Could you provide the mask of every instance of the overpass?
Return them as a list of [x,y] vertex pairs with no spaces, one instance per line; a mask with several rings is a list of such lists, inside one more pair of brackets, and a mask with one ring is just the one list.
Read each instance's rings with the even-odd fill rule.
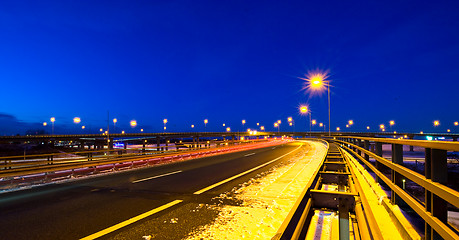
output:
[[[67,169],[72,169],[69,174],[75,174],[75,169],[88,168],[103,170],[106,166],[118,167],[130,161],[131,166],[143,161],[149,164],[152,158],[168,161],[175,158],[181,158],[199,155],[223,153],[229,149],[237,147],[249,148],[253,144],[269,142],[263,137],[286,136],[309,136],[326,139],[329,151],[318,168],[274,238],[279,239],[305,239],[318,229],[324,229],[323,222],[318,220],[328,215],[320,212],[323,208],[337,216],[334,230],[330,230],[333,236],[337,236],[341,239],[348,239],[352,236],[358,239],[392,239],[385,231],[385,223],[381,223],[380,214],[384,211],[402,239],[459,239],[458,231],[448,220],[448,210],[458,211],[459,205],[458,182],[447,182],[448,164],[447,151],[459,152],[459,143],[448,141],[433,141],[393,138],[394,134],[368,133],[334,133],[329,138],[326,132],[301,133],[285,132],[263,132],[258,134],[242,133],[177,133],[147,134],[149,133],[114,135],[63,135],[47,136],[3,137],[2,141],[9,142],[26,141],[35,142],[48,141],[52,139],[62,141],[82,141],[87,138],[135,138],[131,141],[143,141],[148,138],[159,139],[217,139],[212,146],[206,144],[204,148],[194,147],[188,150],[150,151],[141,148],[123,152],[111,149],[86,151],[77,153],[80,157],[73,160],[64,157],[62,161],[48,161],[58,157],[54,154],[38,157],[46,159],[37,165],[21,162],[11,157],[0,158],[2,163],[0,175],[3,179],[10,177],[45,172],[50,173],[63,172]],[[423,174],[406,167],[403,146],[415,147],[424,149],[424,165]],[[424,190],[424,200],[419,200],[419,196],[415,196],[406,189],[408,184],[414,184]],[[408,212],[425,222],[424,226],[415,230],[412,223],[403,214]],[[457,139],[457,135],[449,134],[410,134],[414,138],[428,135],[440,137],[444,136]],[[390,146],[390,157],[383,157],[383,146]],[[383,186],[388,193],[386,196],[379,186]],[[95,155],[81,156],[91,151]],[[351,227],[354,220],[357,232]],[[399,133],[400,138],[409,133]],[[242,142],[240,137],[247,137]],[[104,154],[96,156],[97,152]]]

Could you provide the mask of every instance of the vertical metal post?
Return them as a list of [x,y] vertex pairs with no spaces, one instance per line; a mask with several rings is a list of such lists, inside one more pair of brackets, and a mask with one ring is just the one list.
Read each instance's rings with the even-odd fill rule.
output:
[[[370,147],[370,145],[369,140],[364,140],[364,149],[368,151],[369,151]],[[369,161],[369,155],[365,153],[364,152],[364,156],[365,160]]]
[[[431,179],[431,149],[429,148],[425,148],[425,175],[426,179]],[[427,212],[431,212],[431,207],[432,203],[431,198],[431,192],[426,189],[425,190],[425,207]],[[432,239],[432,235],[431,234],[432,230],[430,226],[426,222],[425,224],[425,238],[426,240],[430,240]]]
[[[414,146],[409,145],[411,146],[409,146],[409,151],[412,152],[414,152]],[[412,140],[413,140],[414,136],[409,136],[409,139]]]
[[[392,144],[392,162],[396,164],[403,165],[403,145],[397,144]],[[393,170],[391,170],[391,179],[393,183],[402,188],[403,186],[403,176]],[[398,196],[396,195],[394,191],[391,191],[391,203],[399,205],[403,204],[403,203],[402,199]]]
[[[431,178],[433,182],[437,182],[446,185],[447,181],[447,151],[445,150],[431,149]],[[431,212],[433,216],[437,218],[444,223],[447,224],[447,202],[431,192]],[[432,235],[432,239],[443,239],[436,231],[432,230],[431,237]]]
[[157,144],[157,151],[160,151],[160,144],[161,140],[159,136],[157,138],[156,136]]
[[342,240],[349,240],[349,204],[347,199],[340,199],[339,202],[338,210],[339,218],[339,239]]

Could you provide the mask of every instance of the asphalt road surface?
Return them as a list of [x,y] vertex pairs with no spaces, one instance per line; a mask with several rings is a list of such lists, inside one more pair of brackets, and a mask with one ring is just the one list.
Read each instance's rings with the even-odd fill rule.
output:
[[180,239],[185,237],[196,228],[212,221],[219,212],[213,211],[194,211],[196,207],[205,204],[214,204],[212,198],[243,183],[283,161],[301,147],[308,145],[296,142],[277,146],[220,155],[134,170],[63,183],[44,186],[22,191],[0,195],[0,239],[95,239],[142,239],[142,236],[151,235],[153,239]]

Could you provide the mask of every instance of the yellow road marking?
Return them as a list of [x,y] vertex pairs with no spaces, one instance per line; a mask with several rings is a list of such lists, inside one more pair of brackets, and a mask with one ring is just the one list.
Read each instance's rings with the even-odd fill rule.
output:
[[112,232],[124,227],[135,222],[152,215],[166,209],[182,202],[184,200],[175,200],[159,207],[134,217],[122,222],[110,227],[90,235],[79,240],[86,240],[95,239]]
[[251,172],[270,164],[290,154],[295,151],[296,151],[301,147],[304,145],[302,143],[300,146],[293,150],[283,155],[268,162],[251,169],[236,175],[226,179],[207,187],[197,191],[192,194],[200,194],[205,192],[211,189],[221,185],[237,178]]

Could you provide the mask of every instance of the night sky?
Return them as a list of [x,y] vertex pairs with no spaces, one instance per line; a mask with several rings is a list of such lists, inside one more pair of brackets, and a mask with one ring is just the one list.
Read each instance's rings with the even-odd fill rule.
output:
[[[401,132],[444,132],[448,129],[457,133],[459,128],[452,123],[459,120],[459,1],[452,1],[171,1],[0,1],[0,78],[1,83],[0,106],[0,135],[21,134],[30,129],[41,129],[51,133],[50,117],[56,117],[55,133],[96,133],[107,126],[107,111],[110,119],[117,118],[116,131],[136,132],[142,128],[147,132],[163,132],[163,118],[168,118],[167,132],[192,131],[224,131],[223,122],[234,131],[256,128],[257,121],[269,131],[275,131],[274,121],[282,120],[280,131],[294,130],[287,123],[287,117],[293,117],[296,131],[309,130],[308,117],[299,114],[298,107],[302,104],[309,104],[313,118],[328,125],[327,94],[311,96],[303,90],[305,81],[300,79],[309,71],[317,69],[329,71],[331,87],[331,125],[333,130],[340,126],[342,131],[367,131],[365,126],[370,126],[372,131],[378,131],[380,123],[388,126],[390,120],[396,121],[392,129]],[[133,118],[139,123],[135,129],[128,126]],[[345,125],[351,118],[355,124],[347,130]],[[77,125],[73,123],[73,117],[80,117],[82,122]],[[439,120],[441,125],[433,128],[433,120]],[[203,119],[210,121],[205,130]],[[248,121],[242,129],[241,119]]]

